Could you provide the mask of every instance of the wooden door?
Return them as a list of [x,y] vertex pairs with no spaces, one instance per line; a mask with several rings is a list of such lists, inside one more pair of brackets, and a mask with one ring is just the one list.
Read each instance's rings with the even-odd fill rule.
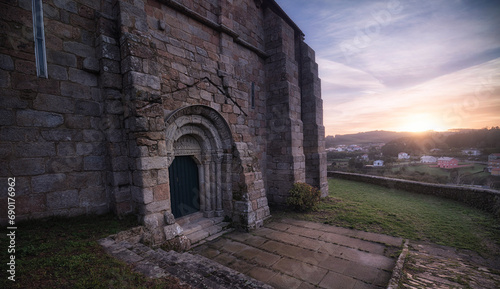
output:
[[169,169],[171,204],[172,214],[177,218],[197,212],[200,210],[199,194],[199,186],[198,167],[197,165],[191,156],[176,156]]

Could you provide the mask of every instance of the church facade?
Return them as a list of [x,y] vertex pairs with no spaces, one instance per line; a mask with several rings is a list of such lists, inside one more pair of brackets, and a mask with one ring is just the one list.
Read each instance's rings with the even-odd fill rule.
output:
[[[285,206],[288,191],[294,182],[307,182],[327,194],[326,165],[320,84],[314,52],[304,41],[304,34],[273,0],[93,0],[43,1],[19,0],[1,2],[0,83],[0,154],[2,161],[0,172],[2,179],[15,178],[16,219],[97,214],[113,211],[117,214],[136,213],[145,225],[154,230],[165,225],[165,214],[172,214],[175,219],[200,211],[206,218],[227,217],[246,230],[259,227],[270,214],[269,206]],[[0,197],[1,206],[7,207],[7,196],[4,192]],[[8,216],[0,216],[4,224]]]

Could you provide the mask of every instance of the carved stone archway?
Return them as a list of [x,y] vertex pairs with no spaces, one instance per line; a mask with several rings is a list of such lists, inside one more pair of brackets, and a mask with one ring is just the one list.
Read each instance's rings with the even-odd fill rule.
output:
[[179,109],[168,114],[165,119],[166,129],[165,133],[166,145],[168,153],[167,161],[168,167],[172,163],[176,156],[192,156],[198,165],[200,204],[200,210],[206,218],[225,216],[232,216],[232,199],[231,170],[233,141],[230,129],[223,117],[216,111],[210,107],[201,105],[194,105]]

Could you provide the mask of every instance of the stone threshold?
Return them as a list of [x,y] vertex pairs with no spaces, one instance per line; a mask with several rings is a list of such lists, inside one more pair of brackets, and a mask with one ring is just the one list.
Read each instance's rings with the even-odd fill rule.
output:
[[224,222],[224,218],[222,217],[205,218],[201,212],[199,212],[180,218],[176,219],[176,223],[182,228],[183,235],[187,237],[190,241],[191,246],[197,246],[202,244],[208,241],[211,241],[221,236],[226,233],[233,231],[231,227],[229,222]]

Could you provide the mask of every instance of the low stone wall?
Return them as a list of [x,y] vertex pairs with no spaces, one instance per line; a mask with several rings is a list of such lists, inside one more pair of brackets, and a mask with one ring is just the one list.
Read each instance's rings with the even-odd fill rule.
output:
[[500,192],[493,190],[469,187],[464,187],[451,185],[447,185],[427,183],[405,180],[359,174],[333,171],[328,172],[328,177],[336,178],[355,181],[373,184],[389,188],[398,189],[411,192],[436,196],[454,200],[461,202],[473,207],[489,212],[493,213],[498,217],[500,217]]

